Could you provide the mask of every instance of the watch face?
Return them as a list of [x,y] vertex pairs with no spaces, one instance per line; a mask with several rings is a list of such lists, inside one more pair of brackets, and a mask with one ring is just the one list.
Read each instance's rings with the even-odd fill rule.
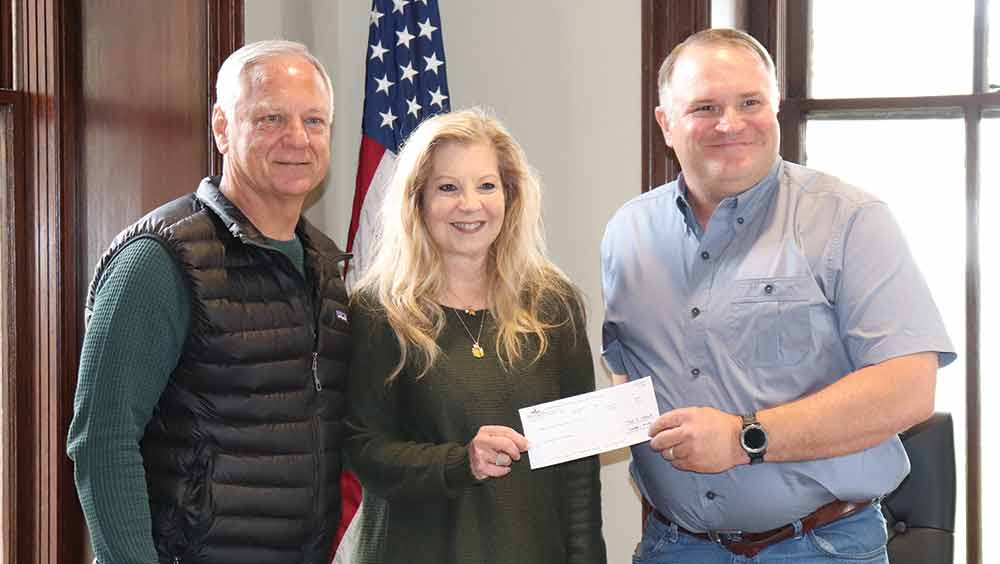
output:
[[758,452],[764,449],[767,443],[767,436],[764,430],[758,425],[750,425],[743,430],[741,440],[745,449],[750,452]]

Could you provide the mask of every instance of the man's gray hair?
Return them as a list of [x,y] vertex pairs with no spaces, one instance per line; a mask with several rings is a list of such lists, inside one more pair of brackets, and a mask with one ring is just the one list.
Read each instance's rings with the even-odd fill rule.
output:
[[332,120],[334,107],[334,93],[331,79],[323,66],[317,58],[309,52],[307,47],[301,43],[283,40],[264,40],[245,45],[231,54],[223,63],[218,72],[216,87],[217,105],[219,105],[228,119],[233,119],[236,102],[239,98],[243,84],[242,77],[257,65],[273,57],[286,56],[298,56],[310,62],[321,76],[329,94],[330,119]]
[[662,63],[658,75],[658,90],[660,106],[666,109],[667,95],[674,68],[679,58],[688,47],[703,45],[725,45],[742,48],[754,54],[765,66],[771,79],[771,84],[773,88],[774,108],[777,109],[777,104],[780,93],[777,82],[776,69],[774,62],[767,50],[752,36],[740,30],[724,28],[712,28],[703,30],[691,35],[675,47]]

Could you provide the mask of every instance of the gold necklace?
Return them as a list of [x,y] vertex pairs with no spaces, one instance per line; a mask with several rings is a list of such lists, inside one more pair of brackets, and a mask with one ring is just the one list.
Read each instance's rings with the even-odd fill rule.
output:
[[[485,356],[485,352],[480,343],[481,334],[485,323],[486,314],[482,317],[478,334],[474,337],[459,313],[455,310],[455,315],[458,319],[469,337],[473,340],[473,344],[471,348],[471,353],[475,358],[480,359]],[[475,315],[475,311],[469,314],[471,315]]]

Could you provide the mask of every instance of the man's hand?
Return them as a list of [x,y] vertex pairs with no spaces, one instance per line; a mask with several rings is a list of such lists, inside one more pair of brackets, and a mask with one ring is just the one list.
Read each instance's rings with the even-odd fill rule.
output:
[[692,407],[672,410],[659,416],[650,428],[649,434],[652,438],[650,446],[677,469],[702,473],[717,473],[725,471],[739,464],[748,462],[749,458],[739,445],[739,434],[742,426],[741,417],[707,407]]
[[478,480],[506,476],[511,470],[510,465],[515,461],[520,459],[520,453],[528,450],[528,441],[524,436],[509,427],[503,426],[488,425],[482,426],[467,447],[469,454],[472,474]]

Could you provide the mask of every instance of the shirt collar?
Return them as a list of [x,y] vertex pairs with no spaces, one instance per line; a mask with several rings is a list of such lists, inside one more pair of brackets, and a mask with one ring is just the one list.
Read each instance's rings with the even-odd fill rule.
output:
[[677,187],[677,194],[675,199],[675,203],[679,212],[682,216],[687,227],[688,233],[692,233],[700,239],[701,233],[701,229],[694,214],[693,210],[687,199],[687,187],[682,174],[678,176]]
[[[203,178],[196,192],[196,197],[220,219],[232,235],[243,242],[267,248],[274,248],[272,241],[264,236],[235,204],[230,201],[220,190],[221,176]],[[350,258],[351,254],[342,251],[331,241],[301,215],[295,230],[295,236],[301,243],[306,253],[315,253],[332,262],[338,262]]]
[[[726,198],[719,203],[718,209],[727,209],[741,218],[740,225],[744,225],[744,221],[749,222],[763,203],[768,201],[778,185],[778,177],[783,161],[779,156],[772,165],[768,174],[757,183],[737,195]],[[675,199],[675,204],[687,223],[688,228],[700,235],[700,227],[695,217],[687,198],[688,189],[682,172],[678,177],[677,184],[677,195]]]
[[757,183],[739,194],[725,199],[720,203],[720,207],[733,208],[735,213],[748,219],[768,201],[778,185],[779,170],[783,161],[780,157],[775,160],[766,176]]

